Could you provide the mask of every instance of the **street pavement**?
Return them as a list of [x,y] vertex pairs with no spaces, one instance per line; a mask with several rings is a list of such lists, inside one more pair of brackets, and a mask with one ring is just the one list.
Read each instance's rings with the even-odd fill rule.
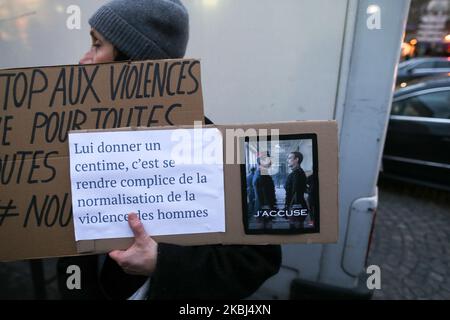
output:
[[373,299],[450,299],[450,193],[422,187],[387,180],[379,182],[379,205],[376,218],[374,233],[368,260],[368,265],[374,264],[380,266],[381,272],[381,290],[375,290]]

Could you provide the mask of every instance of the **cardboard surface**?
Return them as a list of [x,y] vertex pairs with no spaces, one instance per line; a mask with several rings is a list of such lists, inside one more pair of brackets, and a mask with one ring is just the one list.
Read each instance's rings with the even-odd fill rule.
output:
[[[280,136],[292,134],[313,133],[317,135],[318,149],[318,166],[320,213],[320,232],[318,233],[280,235],[268,234],[251,235],[244,233],[241,179],[241,165],[237,163],[224,165],[226,227],[226,233],[217,233],[165,236],[154,236],[155,241],[182,245],[221,244],[272,244],[295,243],[332,243],[337,241],[338,237],[338,160],[337,137],[337,125],[335,121],[299,121],[293,122],[266,124],[209,126],[206,127],[217,127],[222,133],[226,140],[226,129],[246,129],[250,128],[257,129],[278,129]],[[79,252],[104,252],[113,249],[127,249],[132,242],[132,237],[122,239],[110,239],[87,241],[79,241],[77,245]],[[139,130],[153,130],[150,128],[135,128]],[[226,153],[224,148],[224,155],[226,158]],[[225,147],[227,142],[223,141]]]
[[112,63],[92,65],[57,66],[0,70],[0,261],[56,256],[77,255],[72,226],[67,137],[69,130],[104,128],[192,124],[196,121],[203,121],[203,106],[199,60],[159,60],[153,61]]
[[[131,238],[75,242],[72,222],[67,137],[69,130],[83,130],[119,128],[115,130],[131,130],[122,127],[130,127],[134,130],[153,130],[157,126],[178,125],[192,125],[194,120],[203,120],[203,107],[200,74],[200,63],[196,60],[162,60],[156,61],[115,63],[84,66],[60,66],[36,68],[0,70],[0,243],[0,261],[75,255],[82,253],[106,252],[112,249],[126,249],[132,242]],[[310,243],[330,243],[338,240],[338,170],[337,127],[335,121],[304,121],[298,122],[250,125],[217,126],[226,139],[226,130],[235,128],[278,129],[280,134],[315,134],[317,138],[320,215],[320,233],[281,235],[249,235],[244,232],[240,164],[224,164],[226,233],[198,234],[154,237],[157,241],[185,245],[221,243],[226,244]],[[123,89],[115,84],[121,73],[130,85]],[[81,84],[79,97],[77,85]]]

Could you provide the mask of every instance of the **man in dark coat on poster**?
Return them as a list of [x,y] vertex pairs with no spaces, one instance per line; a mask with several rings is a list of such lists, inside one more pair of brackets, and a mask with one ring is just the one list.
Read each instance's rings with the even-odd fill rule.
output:
[[[301,152],[296,151],[290,153],[287,159],[288,166],[292,171],[288,176],[286,180],[285,187],[286,192],[285,205],[286,210],[300,209],[304,209],[308,207],[307,206],[304,196],[307,186],[307,180],[306,175],[300,165],[303,160],[303,156]],[[306,216],[297,216],[295,217],[290,217],[290,228],[303,228],[303,224]]]
[[255,175],[256,169],[255,167],[251,167],[250,169],[250,173],[249,173],[246,178],[246,182],[248,201],[248,215],[250,216],[254,216],[255,214],[255,192],[253,184],[254,177]]

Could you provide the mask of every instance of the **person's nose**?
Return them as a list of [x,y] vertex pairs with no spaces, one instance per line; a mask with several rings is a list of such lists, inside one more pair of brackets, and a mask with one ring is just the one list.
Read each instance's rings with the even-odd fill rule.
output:
[[91,48],[90,50],[86,52],[82,58],[80,59],[79,64],[92,64],[93,62],[93,51]]

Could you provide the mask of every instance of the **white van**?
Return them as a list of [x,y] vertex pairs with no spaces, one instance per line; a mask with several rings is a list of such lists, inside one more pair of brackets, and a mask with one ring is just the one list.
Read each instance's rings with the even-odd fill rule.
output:
[[376,186],[393,92],[396,66],[399,59],[402,39],[410,4],[409,0],[358,0],[252,0],[202,1],[187,1],[191,16],[191,38],[187,56],[198,57],[202,60],[205,114],[216,123],[250,123],[295,120],[337,120],[339,127],[340,170],[339,187],[339,239],[337,244],[283,245],[283,265],[279,273],[267,281],[251,298],[271,299],[340,297],[369,298],[371,294],[366,285],[367,274],[366,261],[378,199]]
[[[190,12],[191,36],[186,57],[201,58],[205,113],[215,124],[250,123],[296,120],[337,120],[339,127],[340,166],[339,191],[339,240],[337,244],[283,245],[283,266],[279,273],[267,281],[251,298],[276,299],[334,296],[371,297],[366,285],[366,258],[378,199],[376,185],[393,91],[396,66],[409,7],[410,0],[183,0]],[[57,2],[52,1],[6,2],[0,9],[12,16],[24,14],[36,15],[46,30],[34,30],[30,25],[14,24],[12,29],[0,30],[0,49],[7,44],[8,50],[2,50],[1,68],[76,63],[89,44],[87,19],[104,1],[82,1],[62,0]],[[67,10],[74,2],[81,10],[81,29],[67,27]],[[66,38],[64,48],[53,49],[55,39]]]

